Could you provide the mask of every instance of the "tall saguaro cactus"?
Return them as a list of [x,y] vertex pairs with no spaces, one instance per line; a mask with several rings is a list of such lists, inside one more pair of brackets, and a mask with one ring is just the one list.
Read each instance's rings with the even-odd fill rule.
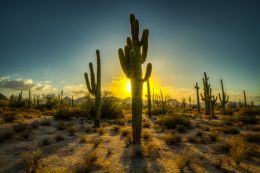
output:
[[211,117],[214,118],[215,116],[215,115],[214,111],[217,99],[217,95],[216,97],[211,94],[212,93],[212,89],[210,88],[209,92],[210,100],[210,107]]
[[90,73],[90,79],[89,81],[88,73],[84,73],[85,78],[86,82],[87,90],[88,88],[89,93],[95,96],[95,116],[94,127],[100,127],[100,121],[101,103],[101,75],[100,58],[100,54],[99,50],[96,50],[97,62],[97,70],[96,74],[97,76],[95,79],[95,74],[93,69],[93,65],[91,62],[89,63]]
[[219,99],[221,103],[222,107],[222,110],[225,111],[225,106],[227,102],[228,104],[229,98],[229,96],[227,96],[225,90],[224,92],[223,82],[221,78],[221,82],[222,94],[222,98],[220,92],[219,94]]
[[133,14],[130,15],[131,31],[131,38],[127,36],[126,44],[123,51],[122,47],[118,51],[120,62],[122,69],[127,77],[131,80],[132,107],[132,118],[133,144],[141,144],[142,122],[142,98],[143,82],[147,81],[150,78],[152,70],[152,64],[149,62],[146,68],[146,72],[144,78],[142,78],[142,64],[146,61],[148,49],[148,38],[149,32],[148,28],[143,31],[141,40],[139,40],[139,23]]
[[31,100],[31,90],[29,90],[29,95],[28,102],[28,106],[30,109],[32,101]]
[[197,81],[195,86],[194,86],[196,90],[197,98],[197,103],[198,113],[200,113],[200,104],[199,91],[199,87]]
[[211,110],[210,106],[210,102],[211,98],[210,93],[210,86],[209,81],[208,83],[209,78],[206,73],[205,71],[204,74],[203,83],[204,89],[203,87],[204,91],[204,95],[201,94],[201,98],[203,102],[204,101],[205,102],[205,106],[206,114],[209,115],[210,115],[210,108]]
[[149,80],[147,80],[147,98],[148,112],[148,116],[151,117],[152,116],[151,113],[151,106],[152,108],[151,99],[150,84]]

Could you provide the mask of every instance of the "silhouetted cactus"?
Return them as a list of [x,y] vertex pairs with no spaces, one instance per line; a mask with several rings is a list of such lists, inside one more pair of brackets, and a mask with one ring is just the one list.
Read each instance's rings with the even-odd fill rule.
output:
[[209,77],[207,75],[205,71],[204,73],[203,83],[204,89],[203,87],[204,91],[204,97],[201,93],[201,97],[202,101],[206,102],[205,103],[205,107],[206,113],[208,115],[210,115],[210,103],[211,97],[209,91],[210,93],[210,85],[208,81]]
[[188,101],[189,99],[189,106],[192,107],[191,102],[191,97],[190,95]]
[[152,116],[151,113],[152,106],[151,103],[151,98],[150,87],[150,83],[148,79],[147,82],[147,98],[148,112],[148,116],[151,117]]
[[13,107],[14,103],[14,95],[13,94],[10,96],[9,107]]
[[247,107],[247,102],[245,90],[243,90],[244,102],[244,106]]
[[31,100],[31,90],[29,90],[29,95],[28,102],[28,106],[30,109],[32,101]]
[[227,96],[225,90],[224,92],[223,82],[221,78],[221,82],[222,94],[222,98],[219,92],[219,99],[222,106],[223,112],[225,110],[225,106],[227,102],[228,104],[229,98],[229,96]]
[[73,108],[74,104],[74,100],[72,95],[71,100],[71,105]]
[[199,91],[199,87],[197,81],[195,86],[194,86],[196,90],[197,98],[197,105],[198,113],[200,113],[200,104]]
[[91,83],[89,80],[88,73],[86,73],[84,74],[86,82],[87,88],[89,92],[90,93],[95,96],[95,118],[94,127],[100,127],[100,121],[101,103],[101,74],[100,59],[100,55],[99,50],[96,50],[97,60],[97,78],[95,81],[95,76],[93,68],[93,64],[91,63],[89,63],[90,73],[90,77]]
[[141,40],[139,40],[139,23],[133,14],[130,15],[131,31],[132,38],[128,37],[126,41],[126,46],[124,47],[124,51],[121,47],[118,51],[120,62],[122,69],[127,77],[127,78],[131,79],[132,106],[132,116],[133,144],[141,144],[142,122],[142,98],[143,82],[147,81],[150,78],[152,70],[152,64],[148,63],[146,70],[145,76],[146,77],[142,78],[142,69],[141,65],[146,61],[148,49],[148,38],[149,32],[147,28],[143,32]]

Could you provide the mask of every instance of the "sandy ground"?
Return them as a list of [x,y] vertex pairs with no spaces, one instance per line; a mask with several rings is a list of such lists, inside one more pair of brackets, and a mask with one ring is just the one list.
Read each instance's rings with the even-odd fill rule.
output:
[[[99,167],[93,172],[107,172],[116,173],[131,172],[135,173],[150,172],[166,172],[173,173],[181,172],[177,164],[179,155],[187,150],[188,152],[183,155],[188,154],[190,158],[190,162],[185,166],[182,172],[187,172],[217,173],[222,172],[255,173],[260,172],[260,146],[256,143],[256,152],[255,156],[249,158],[238,166],[234,162],[228,155],[220,153],[215,150],[216,145],[222,143],[229,135],[223,134],[216,143],[209,140],[208,133],[205,127],[211,127],[207,121],[200,118],[192,118],[192,124],[193,128],[181,133],[182,140],[179,144],[167,145],[164,140],[163,136],[165,132],[159,132],[155,130],[153,122],[149,120],[151,127],[143,129],[153,134],[148,141],[142,141],[143,154],[136,156],[136,151],[135,147],[126,145],[126,137],[121,136],[121,132],[112,132],[113,124],[106,122],[102,122],[102,128],[105,133],[101,134],[93,131],[86,133],[86,129],[93,127],[90,121],[83,120],[79,118],[68,121],[63,121],[67,125],[72,123],[75,128],[75,132],[72,136],[67,129],[62,130],[58,130],[56,126],[62,121],[57,121],[50,116],[38,116],[32,115],[33,118],[28,118],[21,121],[29,124],[37,119],[37,121],[49,121],[51,125],[41,125],[37,128],[30,131],[29,139],[25,139],[21,136],[21,132],[17,132],[11,138],[0,143],[0,173],[17,173],[24,172],[23,153],[30,150],[38,148],[42,150],[41,165],[51,170],[50,172],[60,171],[67,172],[79,164],[88,152],[93,151],[97,152]],[[198,136],[194,142],[188,142],[188,136],[195,135],[198,131],[202,131],[203,140]],[[0,126],[0,132],[7,129],[11,129],[14,123],[2,123]],[[156,149],[152,151],[147,150],[147,143],[152,142]],[[54,139],[59,133],[65,140],[58,142]],[[216,164],[219,160],[223,161],[222,168],[217,168]],[[42,144],[47,137],[49,144]],[[245,131],[246,127],[239,127],[241,131]],[[85,136],[86,142],[81,141],[82,136]],[[120,128],[130,127],[130,124],[126,124],[125,126]],[[95,141],[99,141],[95,148]]]

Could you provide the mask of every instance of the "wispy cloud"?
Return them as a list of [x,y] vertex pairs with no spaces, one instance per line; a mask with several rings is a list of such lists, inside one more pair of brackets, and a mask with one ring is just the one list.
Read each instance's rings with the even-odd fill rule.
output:
[[87,92],[87,89],[85,85],[81,84],[77,85],[67,85],[63,87],[64,95],[70,96],[79,97],[85,96]]

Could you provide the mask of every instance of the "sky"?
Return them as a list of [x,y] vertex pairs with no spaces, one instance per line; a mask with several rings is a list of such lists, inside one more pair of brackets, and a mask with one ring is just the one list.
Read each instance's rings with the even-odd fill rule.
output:
[[136,0],[112,1],[90,0],[86,1],[70,0],[43,1],[38,0],[30,1],[26,0],[22,1],[2,0],[0,6],[0,91],[8,96],[21,90],[27,91],[31,89],[36,93],[59,93],[63,88],[65,95],[82,96],[87,90],[83,73],[89,71],[88,63],[93,61],[95,69],[96,61],[95,50],[99,49],[101,53],[102,79],[102,89],[112,89],[117,96],[127,88],[119,89],[122,85],[128,85],[120,65],[118,55],[118,48],[124,47],[126,38],[130,33],[129,15],[133,12],[138,19],[141,30],[149,28],[149,40],[148,57],[143,66],[145,71],[146,64],[150,62],[153,64],[152,85],[162,89],[174,98],[181,100],[182,97],[195,96],[194,86],[197,81],[202,89],[203,71],[208,73],[213,91],[217,94],[221,88],[219,79],[223,79],[225,90],[235,102],[242,98],[242,91],[246,90],[249,100],[260,103],[260,31],[260,1],[233,0],[225,1],[190,1],[186,0],[182,1],[167,0],[154,1]]

